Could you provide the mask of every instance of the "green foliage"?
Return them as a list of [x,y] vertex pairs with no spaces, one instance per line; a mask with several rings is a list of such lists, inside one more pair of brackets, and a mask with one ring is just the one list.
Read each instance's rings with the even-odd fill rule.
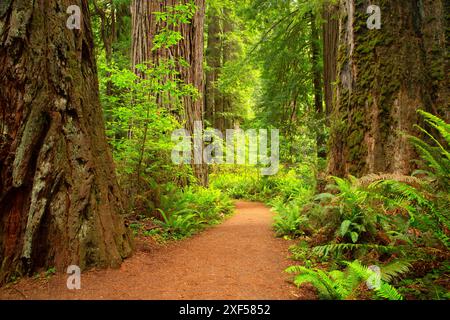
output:
[[302,234],[301,229],[301,225],[307,222],[307,218],[301,215],[301,207],[297,203],[291,202],[285,204],[282,202],[276,203],[273,209],[278,213],[274,219],[274,227],[276,231],[276,236],[289,236],[293,237],[298,236]]
[[431,133],[419,126],[416,127],[432,142],[429,143],[417,137],[409,136],[410,141],[418,151],[429,170],[421,171],[421,173],[425,173],[436,183],[439,190],[444,190],[449,192],[450,188],[450,129],[450,125],[441,119],[429,113],[418,110],[419,114],[424,118],[426,123],[432,128],[434,128],[442,137],[443,142],[440,142],[438,138],[433,136]]
[[[289,267],[286,271],[290,273],[296,273],[294,282],[298,287],[305,283],[310,283],[317,288],[319,294],[322,298],[336,300],[353,299],[357,298],[360,287],[363,282],[367,282],[370,278],[376,276],[376,273],[360,263],[358,260],[351,262],[345,262],[347,268],[345,271],[335,270],[328,272],[315,267],[313,269],[300,266],[295,266]],[[394,287],[380,279],[379,285],[374,287],[374,292],[377,297],[390,300],[402,300],[403,298]],[[390,272],[398,275],[409,270],[404,264],[389,265]]]
[[163,210],[159,209],[158,210],[161,214],[163,218],[163,221],[158,221],[162,226],[166,232],[176,237],[180,236],[182,237],[187,236],[191,234],[193,230],[198,229],[200,225],[203,221],[196,219],[198,213],[191,209],[183,209],[176,211],[169,213],[171,214],[166,215]]
[[[141,220],[131,224],[130,227],[137,234],[141,233],[145,236],[158,236],[164,239],[181,239],[192,235],[208,226],[216,224],[222,221],[225,217],[233,212],[234,208],[233,204],[229,197],[218,190],[210,188],[194,187],[187,187],[181,190],[175,185],[171,184],[167,184],[161,196],[159,208],[156,209],[155,216],[159,215],[159,219],[154,217],[150,218],[143,216]],[[157,227],[145,231],[144,223],[149,221]]]
[[[282,136],[280,155],[283,162],[294,163],[308,161],[314,162],[318,151],[317,140],[320,136],[325,140],[326,134],[325,121],[316,111],[314,107],[314,74],[322,72],[323,66],[321,41],[313,38],[313,20],[316,26],[321,26],[320,18],[323,1],[285,1],[260,0],[254,1],[243,11],[252,28],[260,32],[258,41],[249,52],[255,65],[259,66],[261,82],[260,91],[255,108],[255,122],[262,126],[273,126],[279,128]],[[317,47],[316,59],[312,59],[313,46]]]
[[294,200],[298,202],[306,203],[312,195],[315,180],[314,176],[314,172],[309,165],[303,164],[299,164],[297,167],[288,169],[281,166],[278,173],[273,176],[260,176],[259,168],[250,166],[222,166],[210,175],[211,185],[215,188],[222,190],[234,199],[242,199],[262,201],[269,204]]
[[158,23],[161,23],[162,27],[159,33],[154,36],[152,50],[157,50],[161,48],[167,49],[175,45],[184,38],[179,31],[173,29],[183,24],[189,24],[195,13],[198,9],[193,1],[189,1],[191,2],[177,4],[173,6],[166,6],[164,12],[153,12]]
[[[112,147],[120,184],[128,198],[130,211],[137,214],[149,213],[158,207],[160,188],[168,183],[176,183],[182,186],[194,182],[192,171],[189,165],[177,165],[172,162],[171,153],[175,144],[171,139],[171,134],[174,130],[182,128],[179,118],[184,113],[183,100],[187,97],[195,97],[199,94],[192,85],[184,83],[181,79],[179,66],[189,67],[184,60],[172,58],[160,58],[156,64],[149,62],[135,66],[137,70],[129,70],[129,65],[123,65],[114,60],[106,61],[104,55],[100,55],[99,65],[101,98],[104,109],[108,141]],[[164,22],[164,26],[156,36],[154,49],[167,50],[182,39],[179,31],[173,31],[173,27],[188,23],[197,9],[193,2],[167,7],[167,12],[154,13],[158,21]]]
[[[303,235],[301,244],[293,248],[294,256],[309,266],[327,261],[334,265],[349,259],[361,259],[372,264],[383,265],[381,276],[385,282],[395,282],[401,286],[401,291],[413,297],[431,297],[444,298],[447,284],[437,281],[445,279],[448,271],[445,266],[449,256],[449,215],[450,201],[448,185],[448,147],[427,132],[426,137],[433,142],[434,146],[417,138],[410,137],[411,142],[417,147],[426,167],[411,177],[395,174],[371,175],[358,179],[351,176],[347,178],[332,177],[334,183],[327,186],[328,192],[316,196],[312,202],[303,207],[302,215],[307,219],[300,224],[300,231]],[[320,294],[326,298],[337,299],[349,298],[362,293],[360,286],[353,287],[353,275],[357,275],[359,279],[367,279],[367,269],[358,263],[350,264],[346,263],[348,267],[344,274],[340,271],[327,272],[309,268],[291,269],[300,273],[297,283],[310,282],[318,288]],[[426,122],[438,132],[448,144],[448,124],[433,115],[419,112],[426,118]],[[400,298],[398,292],[384,282],[376,293],[376,297],[392,299]],[[414,276],[415,264],[420,264],[424,274]],[[399,279],[408,274],[411,279]]]
[[56,274],[56,269],[55,267],[52,267],[48,268],[45,272],[45,277],[48,279],[52,277],[52,276]]
[[396,246],[386,246],[374,244],[365,244],[343,243],[336,244],[328,244],[316,246],[312,249],[312,253],[317,256],[322,257],[329,257],[330,255],[336,257],[342,257],[346,253],[354,252],[358,252],[357,256],[363,256],[368,254],[371,250],[375,250],[382,253],[387,253],[398,252],[400,248]]
[[[262,201],[272,206],[275,212],[274,229],[278,236],[300,239],[300,244],[293,249],[294,256],[304,262],[306,267],[293,267],[288,270],[297,274],[295,284],[312,283],[323,297],[330,299],[353,299],[366,294],[362,285],[373,273],[364,265],[375,264],[382,266],[382,285],[368,296],[377,298],[400,299],[401,295],[388,282],[401,287],[399,292],[414,296],[445,298],[447,293],[439,282],[443,274],[449,274],[445,263],[450,245],[449,222],[450,200],[450,125],[433,115],[419,110],[426,126],[417,128],[424,138],[408,137],[422,158],[422,168],[411,177],[396,175],[371,175],[358,179],[354,177],[333,177],[325,192],[313,198],[318,168],[325,168],[325,161],[316,156],[327,133],[325,120],[314,106],[314,73],[323,71],[322,48],[313,34],[313,25],[320,26],[324,0],[277,1],[273,0],[209,1],[207,11],[209,16],[213,11],[222,25],[226,18],[232,29],[220,35],[220,43],[229,56],[220,69],[215,84],[220,95],[228,97],[227,108],[216,115],[231,120],[243,128],[279,128],[281,132],[281,161],[286,164],[276,176],[262,177],[257,167],[224,166],[211,168],[211,189],[192,187],[194,180],[190,166],[175,166],[171,160],[172,143],[170,133],[182,127],[183,101],[186,97],[198,97],[197,89],[181,81],[180,67],[189,67],[184,59],[160,58],[157,64],[147,63],[136,66],[139,76],[130,70],[131,22],[129,14],[122,11],[129,6],[131,0],[97,1],[106,15],[106,24],[111,23],[113,13],[117,13],[117,34],[109,36],[113,39],[111,57],[98,50],[101,99],[104,110],[108,141],[112,147],[120,184],[129,202],[131,227],[135,234],[166,239],[181,239],[219,222],[234,209],[230,198]],[[190,1],[167,7],[165,12],[155,12],[156,21],[161,25],[159,34],[154,35],[153,50],[168,51],[181,40],[180,25],[189,23],[198,8]],[[103,47],[102,21],[96,13],[93,20],[95,42],[98,48]],[[399,279],[412,270],[409,260],[423,262],[427,267],[423,274],[413,275],[411,279]],[[327,263],[328,268],[345,265],[347,269],[327,271],[317,268],[318,263]],[[314,45],[318,45],[318,59],[312,60]],[[359,136],[348,138],[354,142],[363,139]],[[435,293],[425,292],[424,287],[430,287]]]

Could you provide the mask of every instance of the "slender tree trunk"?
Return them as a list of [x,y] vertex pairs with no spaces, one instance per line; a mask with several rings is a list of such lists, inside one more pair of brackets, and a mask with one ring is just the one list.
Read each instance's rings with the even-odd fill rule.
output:
[[81,6],[83,17],[81,30],[69,30],[66,26],[66,9],[75,1],[63,0],[55,0],[54,5],[18,0],[13,0],[0,5],[0,158],[0,279],[4,280],[13,275],[30,273],[53,265],[62,271],[73,263],[81,268],[118,266],[131,252],[130,239],[122,219],[122,201],[106,139],[101,107],[99,102],[96,66],[87,0],[76,1]]
[[320,62],[320,54],[321,50],[320,45],[319,31],[316,25],[316,17],[312,14],[310,15],[311,23],[311,41],[312,63],[313,84],[314,88],[314,103],[316,111],[319,115],[324,113],[323,106],[322,81],[322,72]]
[[318,28],[316,24],[316,19],[315,15],[311,13],[309,16],[311,25],[311,50],[312,56],[311,60],[312,64],[313,86],[314,94],[314,103],[316,114],[317,123],[318,123],[316,135],[317,153],[319,157],[326,158],[326,142],[324,128],[325,130],[325,120],[326,116],[323,103],[323,91],[322,70],[320,58],[321,56],[321,52],[319,32]]
[[[226,8],[224,10],[223,35],[223,67],[226,63],[231,62],[237,59],[238,45],[232,38],[232,34],[235,30],[235,27],[232,18],[230,9]],[[233,98],[235,98],[228,93],[222,93],[223,115],[222,115],[224,126],[222,130],[231,129],[235,126],[235,120],[233,117]]]
[[336,67],[339,29],[338,14],[339,7],[328,2],[325,2],[323,10],[323,18],[324,22],[323,29],[323,50],[324,72],[324,91],[326,110],[327,118],[327,122],[329,122],[329,118],[333,107],[333,85],[336,80]]
[[232,17],[231,9],[227,8],[219,9],[211,8],[211,11],[208,26],[208,44],[206,54],[206,59],[209,69],[206,73],[206,116],[208,120],[212,119],[212,123],[214,127],[223,132],[227,129],[233,128],[236,124],[237,116],[234,111],[236,106],[234,97],[230,94],[225,92],[221,92],[218,88],[218,82],[220,78],[222,68],[228,63],[235,61],[238,57],[239,45],[233,38],[233,34],[235,27]]
[[155,17],[154,12],[164,12],[167,5],[173,5],[173,0],[160,1],[148,0],[133,0],[131,7],[132,25],[132,67],[136,74],[140,75],[141,77],[145,77],[141,72],[136,69],[136,65],[143,64],[148,62],[157,63],[158,61],[158,56],[161,52],[152,51],[153,43],[153,39],[160,29],[160,27]]
[[414,124],[419,123],[416,110],[421,109],[448,117],[449,87],[447,71],[448,71],[445,31],[448,27],[446,19],[449,13],[445,8],[445,0],[404,1],[381,1],[382,26],[380,30],[369,30],[366,22],[369,15],[365,13],[372,1],[340,0],[339,41],[336,94],[331,133],[331,147],[329,167],[330,173],[342,176],[350,173],[359,176],[370,173],[392,172],[407,174],[414,168],[412,161],[417,155],[401,132],[414,134]]
[[[219,74],[221,66],[221,58],[222,54],[221,41],[221,32],[222,34],[220,19],[219,15],[215,12],[210,13],[208,27],[208,38],[206,54],[206,60],[208,68],[206,72],[205,108],[205,117],[213,127],[217,127],[217,112],[222,109],[220,105],[221,104],[220,93],[217,88],[217,82],[219,79]],[[218,128],[220,130],[223,128]]]
[[[97,0],[93,0],[93,4],[96,12],[100,19],[100,32],[105,52],[105,57],[107,66],[111,67],[113,51],[113,44],[116,38],[116,30],[115,9],[113,1],[110,0],[109,4],[111,12],[109,17],[105,9],[101,7],[97,4]],[[111,81],[108,81],[106,91],[107,95],[112,95],[112,85]],[[108,71],[107,75],[109,78],[110,74]]]

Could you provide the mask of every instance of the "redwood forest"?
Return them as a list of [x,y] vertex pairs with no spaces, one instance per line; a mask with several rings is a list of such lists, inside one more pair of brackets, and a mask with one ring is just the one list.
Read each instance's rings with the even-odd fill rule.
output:
[[[449,33],[450,2],[441,0],[0,0],[0,300],[450,300],[450,134]],[[232,306],[222,314],[269,316],[271,304]],[[188,306],[176,310],[178,315],[212,316],[220,310]]]

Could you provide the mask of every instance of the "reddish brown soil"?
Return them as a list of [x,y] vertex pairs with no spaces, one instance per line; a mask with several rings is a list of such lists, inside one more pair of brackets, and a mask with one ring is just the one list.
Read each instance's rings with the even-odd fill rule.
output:
[[81,274],[81,290],[68,290],[66,286],[66,274],[53,275],[50,279],[24,279],[15,284],[0,289],[0,299],[176,299],[198,299],[202,300],[215,299],[288,299],[313,298],[312,292],[306,291],[299,292],[289,281],[290,277],[282,271],[293,262],[288,260],[288,248],[291,243],[284,240],[275,238],[272,229],[272,215],[268,208],[258,203],[238,202],[236,215],[228,219],[224,223],[186,240],[172,243],[166,246],[142,245],[133,257],[125,261],[119,270],[94,270]]

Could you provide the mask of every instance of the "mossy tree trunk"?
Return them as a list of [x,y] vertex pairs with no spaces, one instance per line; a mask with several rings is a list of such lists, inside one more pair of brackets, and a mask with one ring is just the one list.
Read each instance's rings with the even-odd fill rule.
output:
[[[99,98],[95,56],[89,16],[88,1],[55,0],[52,5],[38,1],[9,0],[0,4],[0,224],[0,282],[16,274],[26,274],[52,266],[62,271],[73,263],[81,268],[118,266],[131,252],[131,242],[122,217],[122,201],[105,135],[105,131]],[[67,7],[75,4],[80,6],[83,16],[81,30],[70,30],[66,27]]]
[[417,109],[422,109],[448,118],[448,85],[445,30],[448,11],[443,0],[404,1],[385,0],[380,1],[382,25],[380,30],[369,30],[366,22],[369,16],[366,12],[372,1],[360,0],[341,0],[339,14],[339,34],[337,62],[337,83],[334,89],[334,98],[332,115],[329,170],[331,174],[342,176],[349,174],[359,176],[371,173],[394,172],[404,174],[410,173],[414,166],[412,161],[417,155],[401,132],[414,134],[414,124],[418,123]]

